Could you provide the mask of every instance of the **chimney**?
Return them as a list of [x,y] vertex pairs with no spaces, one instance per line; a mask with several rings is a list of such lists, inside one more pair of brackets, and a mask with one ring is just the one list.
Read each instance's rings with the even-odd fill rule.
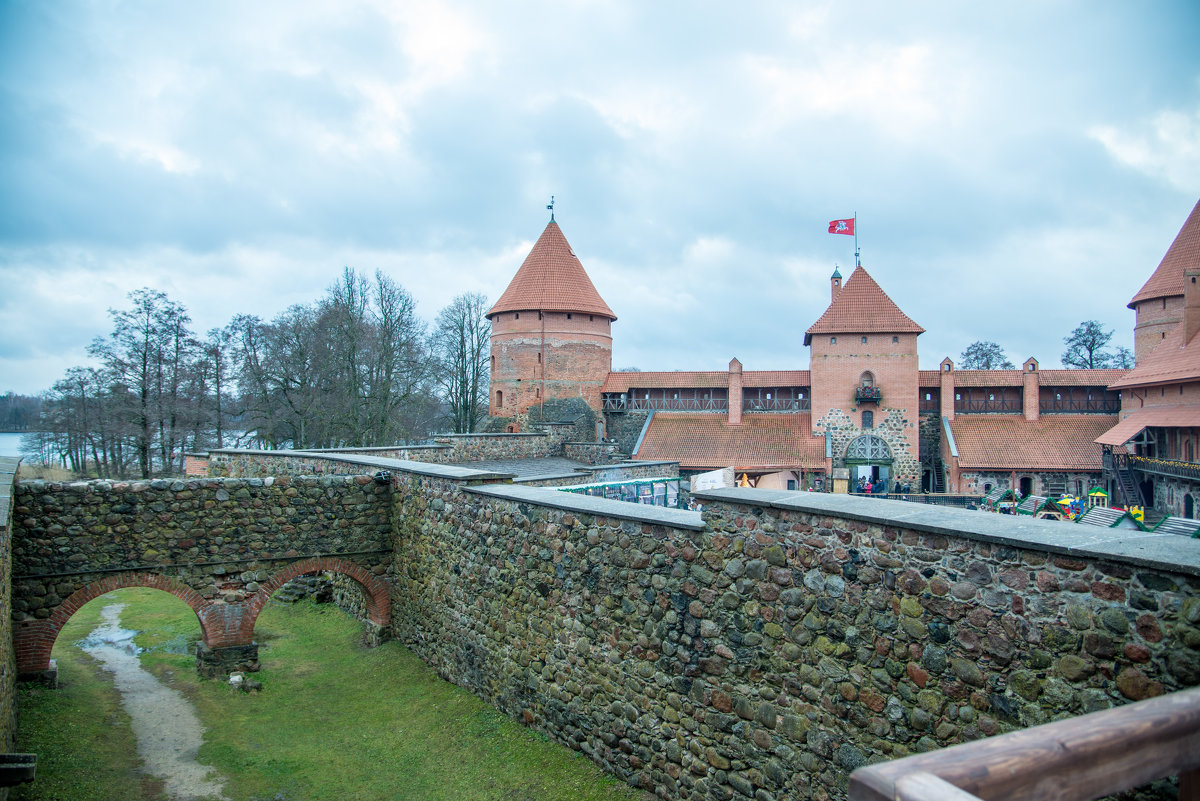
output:
[[940,364],[940,390],[939,395],[941,416],[952,422],[955,418],[955,401],[956,381],[954,373],[954,364],[948,356]]
[[1185,346],[1200,330],[1200,266],[1185,268],[1184,306],[1184,310],[1182,323],[1184,327],[1184,342]]
[[842,286],[842,277],[836,266],[834,272],[831,277],[831,304],[837,298]]
[[1035,358],[1031,357],[1022,365],[1023,377],[1023,396],[1022,400],[1024,419],[1028,421],[1035,421],[1039,419],[1040,411],[1040,375],[1038,371],[1039,365]]
[[742,365],[735,357],[729,364],[728,401],[728,412],[727,425],[739,427],[742,423],[742,404],[743,400]]

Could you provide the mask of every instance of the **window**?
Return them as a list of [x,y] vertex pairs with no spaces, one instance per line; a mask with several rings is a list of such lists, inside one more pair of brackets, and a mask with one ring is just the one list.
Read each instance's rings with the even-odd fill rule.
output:
[[927,401],[931,401],[932,399],[932,394],[927,392],[926,394],[925,392],[925,400]]
[[898,344],[899,342],[899,337],[897,336],[893,336],[892,339],[893,344]]
[[873,428],[873,411],[862,411],[862,429],[868,429]]
[[958,401],[962,399],[962,397],[961,393],[955,393],[955,400]]
[[943,367],[944,371],[949,372],[951,369],[951,365],[947,363],[947,364],[943,365]]
[[860,378],[860,385],[863,387],[874,387],[874,379],[873,374],[869,371],[865,371]]
[[538,352],[537,357],[537,361],[540,365],[542,362],[542,358],[543,354],[540,352]]
[[503,392],[500,390],[496,390],[496,408],[503,408]]
[[518,311],[514,316],[514,319],[518,320],[520,319],[520,315]]
[[862,336],[861,339],[861,343],[863,344],[867,344],[868,340],[867,336]]
[[538,319],[541,320],[543,319],[543,314],[539,310],[538,315]]
[[766,399],[769,400],[772,398],[771,392],[767,392],[766,395]]
[[541,396],[541,388],[539,387],[535,387],[535,398],[540,400]]
[[490,365],[492,370],[495,371],[496,363],[496,358],[494,354],[490,358]]
[[567,313],[565,318],[569,320],[572,319],[572,315],[571,313]]
[[589,315],[589,322],[593,322],[594,321],[594,317],[593,315]]
[[830,344],[836,344],[837,340],[836,336],[831,336],[830,339]]

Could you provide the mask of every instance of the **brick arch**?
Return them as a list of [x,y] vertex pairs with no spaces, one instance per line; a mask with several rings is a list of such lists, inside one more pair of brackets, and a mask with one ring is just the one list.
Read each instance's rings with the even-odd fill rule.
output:
[[160,574],[143,572],[131,572],[114,574],[87,584],[73,593],[56,607],[47,619],[16,623],[13,632],[13,640],[19,672],[23,674],[48,670],[52,649],[64,625],[85,604],[109,592],[128,587],[148,587],[166,592],[183,600],[196,613],[204,641],[208,641],[208,628],[205,613],[212,603],[186,584]]
[[291,580],[303,575],[328,571],[343,574],[359,583],[364,589],[367,614],[369,621],[384,628],[391,623],[390,595],[386,584],[368,570],[356,563],[336,557],[315,557],[291,563],[282,569],[261,585],[260,590],[245,601],[247,629],[251,632],[261,610],[275,591]]

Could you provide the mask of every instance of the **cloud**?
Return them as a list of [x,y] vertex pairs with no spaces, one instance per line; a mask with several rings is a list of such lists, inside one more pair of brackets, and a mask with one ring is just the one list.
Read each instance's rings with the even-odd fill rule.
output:
[[1110,125],[1095,126],[1088,131],[1089,136],[1102,144],[1111,157],[1120,163],[1154,178],[1161,179],[1182,191],[1194,191],[1200,184],[1200,105],[1192,112],[1165,110],[1144,121],[1125,127]]

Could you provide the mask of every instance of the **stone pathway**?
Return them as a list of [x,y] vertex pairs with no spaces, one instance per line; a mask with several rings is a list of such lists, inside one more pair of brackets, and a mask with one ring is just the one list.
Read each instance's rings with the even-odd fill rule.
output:
[[209,777],[214,769],[201,765],[196,759],[204,731],[190,703],[181,693],[164,685],[141,667],[133,637],[137,633],[120,628],[120,614],[125,604],[110,604],[101,611],[102,623],[79,646],[113,674],[115,686],[122,696],[122,704],[130,716],[139,754],[148,773],[164,781],[166,794],[174,801],[228,800],[223,792],[223,780]]

